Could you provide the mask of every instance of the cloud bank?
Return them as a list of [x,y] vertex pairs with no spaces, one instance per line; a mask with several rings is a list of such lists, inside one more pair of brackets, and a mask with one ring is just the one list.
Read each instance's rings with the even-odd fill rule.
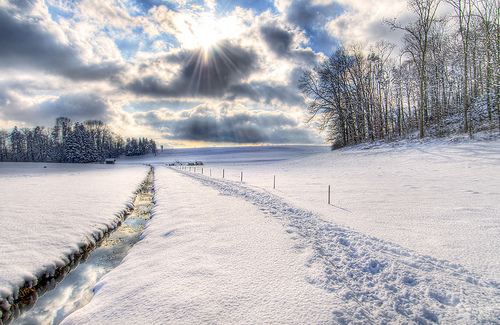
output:
[[165,144],[187,145],[191,143],[211,145],[228,144],[297,143],[322,144],[322,139],[313,126],[304,123],[307,104],[296,85],[304,70],[311,68],[331,54],[337,44],[349,37],[360,39],[363,32],[384,34],[384,29],[376,31],[374,19],[368,19],[369,6],[377,7],[378,3],[368,1],[290,0],[232,2],[228,1],[184,1],[129,0],[111,1],[83,0],[76,2],[53,0],[10,1],[0,0],[0,128],[8,129],[17,126],[51,125],[56,117],[66,116],[75,121],[101,119],[126,136],[147,136]]
[[203,104],[191,109],[173,113],[166,110],[159,110],[137,113],[133,116],[140,124],[151,125],[160,130],[164,139],[171,140],[184,140],[197,142],[204,141],[215,143],[260,144],[266,143],[279,144],[288,143],[305,144],[318,142],[316,133],[301,126],[301,122],[284,113],[269,111],[247,111],[245,107],[228,102],[224,102],[214,106]]

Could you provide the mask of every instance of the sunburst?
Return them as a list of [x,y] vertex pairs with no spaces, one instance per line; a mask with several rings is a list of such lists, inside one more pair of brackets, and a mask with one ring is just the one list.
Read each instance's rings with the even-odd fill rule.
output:
[[207,51],[214,47],[219,41],[236,37],[241,31],[238,20],[233,17],[224,17],[218,18],[212,13],[206,12],[201,14],[200,14],[188,21],[184,21],[180,30],[179,39],[185,48],[200,48]]

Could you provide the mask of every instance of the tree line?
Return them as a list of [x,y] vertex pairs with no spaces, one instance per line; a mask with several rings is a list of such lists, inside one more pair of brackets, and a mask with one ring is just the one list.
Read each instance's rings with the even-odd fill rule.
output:
[[[324,62],[304,73],[298,85],[309,102],[310,121],[317,121],[320,129],[328,131],[328,141],[334,149],[359,142],[408,137],[442,136],[457,131],[467,132],[472,136],[474,132],[500,127],[500,3],[496,0],[408,0],[408,7],[416,19],[402,25],[397,19],[382,21],[393,30],[403,30],[402,49],[398,56],[393,55],[394,45],[387,41],[380,41],[374,45],[358,44],[343,44]],[[453,14],[438,16],[440,6],[449,6]]]
[[107,158],[115,158],[123,154],[128,156],[135,155],[142,155],[150,153],[156,154],[157,150],[155,141],[144,138],[129,138],[125,139],[111,131],[109,127],[100,120],[90,120],[80,123],[73,124],[69,118],[59,116],[53,128],[39,127],[18,129],[16,125],[11,132],[0,130],[0,162],[58,162],[79,163],[102,162]]

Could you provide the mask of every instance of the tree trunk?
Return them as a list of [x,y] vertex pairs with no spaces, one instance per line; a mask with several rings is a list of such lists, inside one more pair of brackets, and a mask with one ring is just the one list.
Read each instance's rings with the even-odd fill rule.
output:
[[[497,68],[496,71],[496,101],[497,113],[499,124],[499,133],[500,131],[500,70],[499,72]],[[500,9],[498,6],[497,8],[497,22],[496,26],[497,34],[497,67],[500,66]]]
[[467,52],[464,52],[464,99],[463,97],[464,104],[463,102],[464,108],[464,118],[465,132],[471,132],[469,124],[468,114],[469,110],[468,81],[468,57]]
[[420,72],[420,92],[419,109],[418,113],[419,133],[419,138],[421,139],[425,137],[424,124],[425,94],[425,78],[423,70],[423,68]]

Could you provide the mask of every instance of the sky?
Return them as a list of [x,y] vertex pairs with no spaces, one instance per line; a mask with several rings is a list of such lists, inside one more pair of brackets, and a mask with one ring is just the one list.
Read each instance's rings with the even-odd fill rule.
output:
[[375,42],[379,40],[397,41],[398,36],[381,23],[381,19],[400,17],[406,11],[406,2],[402,0],[248,0],[241,1],[223,0],[81,0],[77,1],[55,0],[0,0],[0,129],[9,131],[14,127],[53,126],[57,116],[69,117],[74,123],[93,119],[102,120],[121,136],[148,137],[167,147],[185,147],[284,144],[324,144],[324,136],[317,131],[313,123],[306,123],[307,104],[298,87],[298,81],[306,69],[310,69],[328,57],[339,45],[348,42]]

